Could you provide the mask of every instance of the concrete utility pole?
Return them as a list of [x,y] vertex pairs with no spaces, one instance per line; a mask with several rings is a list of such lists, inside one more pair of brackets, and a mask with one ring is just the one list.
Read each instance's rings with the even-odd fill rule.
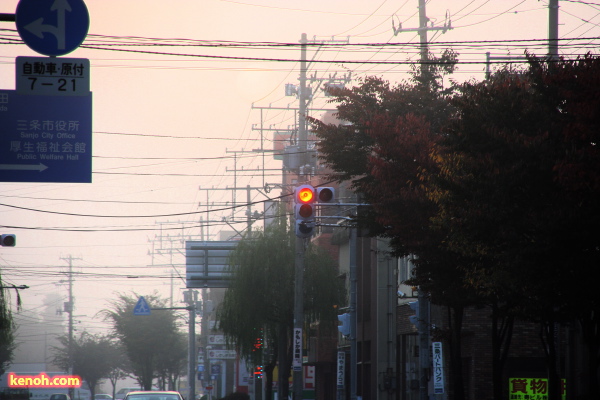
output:
[[196,365],[197,361],[195,345],[195,321],[196,309],[195,305],[197,300],[197,292],[190,289],[187,291],[188,299],[187,306],[189,313],[188,338],[189,342],[188,343],[188,381],[189,391],[188,400],[196,400]]
[[357,276],[357,228],[353,226],[350,227],[349,252],[349,268],[350,290],[350,302],[349,304],[350,318],[350,400],[357,400],[357,383],[358,377],[357,370],[358,366],[357,331],[357,291],[358,287]]
[[[305,257],[305,239],[296,236],[295,249],[295,277],[294,300],[294,354],[299,353],[300,359],[295,359],[293,367],[293,388],[294,400],[302,400],[304,383],[303,378],[303,369],[302,360],[303,348],[302,344],[303,332],[304,311],[303,306],[303,289]],[[308,136],[306,126],[306,114],[307,92],[306,84],[307,70],[306,57],[307,35],[303,33],[300,40],[301,48],[300,73],[300,79],[298,142],[302,161],[301,165],[306,165],[308,161],[307,152],[307,142]],[[300,341],[300,349],[296,348],[298,338]]]
[[[428,384],[429,358],[429,331],[428,327],[429,323],[429,308],[428,299],[424,292],[419,287],[418,294],[420,318],[418,324],[419,346],[419,383],[419,396],[420,400],[428,400]],[[429,76],[428,54],[427,31],[427,23],[429,19],[426,14],[426,4],[425,0],[419,0],[419,31],[421,50],[421,74]]]
[[[303,287],[304,275],[305,253],[305,239],[296,237],[295,252],[295,292],[294,301],[294,352],[298,351],[300,358],[294,360],[293,371],[293,391],[294,395],[293,400],[302,400],[303,396],[303,388],[304,384],[303,377],[303,369],[302,360],[303,348],[302,344],[304,311],[303,306]],[[299,349],[296,348],[298,338],[300,340],[299,345]]]
[[307,154],[308,135],[306,123],[307,103],[308,94],[306,85],[307,81],[307,37],[306,33],[303,33],[300,40],[301,48],[300,73],[299,81],[300,85],[299,100],[299,113],[298,120],[299,124],[298,129],[298,144],[303,161],[302,165],[306,165],[309,162]]
[[451,25],[449,14],[447,14],[446,19],[443,26],[439,27],[432,26],[428,26],[429,19],[426,14],[426,0],[419,0],[419,28],[403,28],[401,22],[397,28],[393,22],[393,29],[395,37],[398,33],[407,32],[412,32],[417,31],[420,39],[420,52],[422,67],[428,70],[426,63],[428,60],[428,46],[427,31],[443,31],[444,34],[448,30],[453,29]]
[[[252,224],[259,218],[265,214],[256,211],[252,212],[252,197],[251,192],[252,190],[259,191],[264,190],[264,187],[252,187],[248,185],[244,187],[238,187],[234,185],[233,187],[217,188],[199,188],[199,190],[204,190],[207,194],[206,206],[207,220],[206,219],[207,227],[211,222],[220,223],[227,223],[238,235],[243,236],[243,231],[236,230],[231,223],[235,222],[246,222],[246,229],[249,235],[252,230]],[[209,191],[232,191],[232,200],[231,207],[232,215],[230,220],[211,220],[207,218],[210,210],[210,206],[208,196]],[[237,191],[239,190],[246,191],[246,203],[240,203],[246,206],[246,215],[245,219],[235,219],[235,212],[238,207],[237,199]],[[209,236],[207,232],[206,240],[209,240]]]
[[[557,61],[559,57],[558,35],[559,13],[559,0],[549,0],[548,9],[548,52],[547,56],[550,61]],[[528,58],[521,56],[491,56],[491,52],[486,52],[486,80],[491,76],[491,67],[490,69],[491,62],[496,60],[501,61],[526,61]]]
[[548,8],[549,10],[549,17],[548,21],[549,25],[548,36],[548,56],[550,60],[558,60],[558,29],[559,7],[559,0],[549,0]]
[[428,71],[429,69],[426,63],[428,60],[428,53],[427,24],[429,19],[426,14],[426,4],[425,0],[419,0],[419,31],[421,60],[422,64],[422,69],[424,68]]
[[[68,288],[69,298],[67,303],[65,304],[64,311],[68,312],[69,316],[68,323],[68,372],[71,376],[73,373],[73,346],[74,336],[73,315],[74,309],[73,286],[73,276],[72,272],[73,260],[80,260],[80,258],[75,258],[70,255],[67,257],[61,257],[61,260],[67,261],[69,265],[68,278]],[[69,390],[71,397],[73,397],[73,390],[71,387]]]
[[[428,374],[430,369],[429,360],[430,351],[429,346],[429,300],[425,293],[419,289],[418,293],[419,309],[421,317],[418,323],[419,347],[419,400],[428,400]],[[419,28],[416,29],[419,33],[420,41],[421,75],[425,77],[429,75],[428,43],[427,32],[430,30],[440,30],[444,32],[452,28],[448,14],[443,27],[428,26],[429,19],[426,13],[426,0],[419,0]],[[403,29],[400,23],[399,29],[394,28],[394,34],[407,31],[414,31],[415,29]]]

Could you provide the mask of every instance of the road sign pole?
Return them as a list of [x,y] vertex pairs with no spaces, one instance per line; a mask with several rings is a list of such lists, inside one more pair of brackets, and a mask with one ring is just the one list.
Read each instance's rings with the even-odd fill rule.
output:
[[189,332],[189,344],[188,355],[189,359],[188,380],[189,391],[188,400],[195,400],[196,396],[196,363],[195,336],[195,318],[196,312],[195,308],[194,299],[192,295],[192,291],[191,289],[188,291],[189,295],[189,301],[188,305],[189,315],[189,324],[188,328]]

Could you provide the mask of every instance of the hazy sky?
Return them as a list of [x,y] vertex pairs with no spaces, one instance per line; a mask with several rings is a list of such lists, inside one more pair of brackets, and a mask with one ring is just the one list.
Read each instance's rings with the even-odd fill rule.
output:
[[[232,191],[224,188],[279,184],[281,163],[266,153],[264,176],[255,170],[263,165],[262,153],[242,152],[260,148],[261,112],[263,127],[285,129],[294,125],[294,113],[283,108],[298,106],[295,97],[285,97],[285,83],[297,84],[300,52],[297,45],[303,32],[311,39],[328,41],[324,48],[309,47],[310,76],[318,78],[352,73],[354,78],[376,75],[399,82],[410,68],[407,62],[419,60],[416,32],[394,33],[392,27],[414,28],[418,27],[418,0],[328,0],[324,1],[248,0],[232,1],[202,0],[89,0],[90,30],[83,46],[66,56],[90,59],[93,100],[93,184],[0,183],[0,233],[17,233],[17,248],[0,248],[0,266],[5,283],[31,287],[20,292],[25,310],[36,310],[47,292],[68,296],[65,281],[69,255],[73,257],[75,312],[80,328],[96,331],[106,326],[95,314],[120,292],[149,293],[155,289],[169,297],[172,273],[175,302],[180,301],[185,275],[182,235],[199,239],[201,219],[207,220],[206,201],[211,202],[210,227],[202,233],[217,241],[220,229],[232,230],[221,218],[245,220],[245,207],[231,211]],[[548,2],[535,0],[429,0],[426,12],[436,28],[451,20],[452,30],[428,32],[432,50],[438,54],[447,46],[457,50],[461,63],[455,79],[482,79],[486,50],[494,56],[521,56],[526,49],[538,54],[546,54],[546,43],[534,41],[548,38]],[[600,1],[564,1],[560,1],[559,36],[562,54],[568,56],[594,50],[599,40],[583,40],[600,36]],[[15,56],[40,56],[18,40],[14,23],[1,22],[0,30],[0,89],[15,89]],[[4,0],[0,5],[0,13],[14,13],[17,0]],[[251,201],[267,200],[264,191],[251,190]],[[322,93],[316,91],[314,107],[326,106]],[[264,149],[272,149],[271,131],[265,131]],[[238,191],[237,202],[246,202],[246,191]],[[244,229],[244,223],[229,222],[237,229]],[[277,188],[267,195],[279,196]]]

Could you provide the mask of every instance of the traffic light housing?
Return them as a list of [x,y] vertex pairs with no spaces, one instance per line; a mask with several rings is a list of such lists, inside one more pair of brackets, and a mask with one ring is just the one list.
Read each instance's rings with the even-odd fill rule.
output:
[[301,185],[295,188],[294,200],[295,202],[294,210],[295,218],[295,230],[296,236],[303,238],[307,238],[313,235],[315,228],[315,209],[314,205],[316,198],[316,192],[314,187],[310,185]]
[[337,327],[340,333],[344,336],[349,336],[351,332],[350,327],[351,329],[350,322],[350,315],[349,313],[345,313],[337,316],[338,320],[338,321],[342,323]]
[[3,247],[14,247],[16,244],[16,235],[12,234],[2,234],[0,238],[0,245]]
[[334,203],[335,201],[335,189],[332,187],[318,187],[317,190],[316,201],[321,204],[330,203]]

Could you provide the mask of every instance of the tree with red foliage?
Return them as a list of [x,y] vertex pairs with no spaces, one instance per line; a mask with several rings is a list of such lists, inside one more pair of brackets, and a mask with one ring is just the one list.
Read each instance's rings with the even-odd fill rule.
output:
[[[449,94],[427,85],[405,83],[395,86],[377,78],[366,78],[359,87],[335,92],[341,125],[327,125],[313,120],[320,141],[320,153],[334,172],[333,179],[352,181],[352,187],[371,204],[371,234],[389,237],[397,255],[414,254],[418,256],[416,283],[429,292],[435,304],[444,304],[454,310],[459,323],[461,306],[486,301],[494,310],[494,398],[502,397],[502,366],[507,357],[512,319],[516,316],[539,322],[548,362],[551,398],[558,398],[557,351],[553,334],[557,324],[577,321],[590,353],[585,394],[598,399],[598,375],[600,340],[600,293],[591,277],[600,260],[600,190],[600,156],[598,147],[600,131],[600,62],[597,57],[587,56],[576,61],[544,62],[531,58],[529,68],[525,72],[501,71],[485,82],[464,84],[450,102]],[[459,379],[452,383],[459,399],[461,383]]]
[[473,261],[467,268],[468,281],[481,291],[499,294],[504,300],[519,299],[518,310],[521,317],[540,323],[543,347],[546,352],[551,399],[559,399],[558,353],[555,341],[555,324],[579,321],[590,351],[587,395],[598,398],[598,312],[600,301],[597,288],[589,280],[600,260],[599,161],[598,147],[600,115],[600,59],[589,56],[576,61],[544,62],[532,59],[527,73],[500,72],[486,82],[464,84],[452,103],[458,111],[436,155],[441,173],[430,178],[431,192],[440,209],[435,221],[446,233],[448,247]]
[[376,77],[365,78],[357,88],[333,90],[334,100],[338,105],[337,117],[343,122],[339,125],[327,124],[310,119],[320,140],[319,147],[320,154],[332,170],[331,179],[351,182],[352,188],[373,206],[366,211],[367,217],[360,220],[360,224],[367,224],[371,234],[389,238],[396,255],[417,255],[417,274],[413,282],[430,295],[432,301],[446,306],[453,322],[453,330],[449,336],[453,374],[451,380],[456,399],[463,399],[460,334],[464,307],[476,301],[464,289],[459,268],[460,258],[458,254],[446,251],[441,245],[442,232],[429,229],[429,221],[436,213],[438,206],[428,198],[423,179],[426,173],[434,173],[438,166],[430,156],[439,138],[442,128],[452,113],[449,101],[450,88],[446,91],[440,84],[444,72],[450,72],[454,55],[445,53],[446,60],[430,71],[435,82],[423,81],[416,72],[414,80],[393,86],[388,82]]

